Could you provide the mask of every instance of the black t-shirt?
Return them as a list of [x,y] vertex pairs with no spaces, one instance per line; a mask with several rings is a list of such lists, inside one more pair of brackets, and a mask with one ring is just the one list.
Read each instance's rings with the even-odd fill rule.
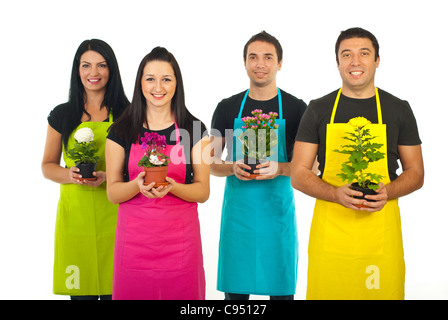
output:
[[[283,116],[286,124],[285,132],[286,136],[286,148],[288,159],[291,162],[294,145],[294,139],[301,120],[306,108],[306,103],[290,94],[286,93],[285,91],[281,90]],[[234,119],[238,117],[239,110],[246,91],[242,92],[222,100],[217,106],[213,114],[211,126],[212,130],[211,134],[216,136],[217,134],[212,131],[217,129],[221,137],[225,137],[225,130],[233,129],[234,123]],[[279,112],[278,96],[266,101],[253,100],[248,96],[243,109],[242,117],[248,116],[252,116],[251,111],[255,109],[261,109],[264,113],[273,112]],[[227,156],[227,160],[230,160],[232,144],[231,137],[226,137]]]
[[[186,159],[186,175],[185,184],[191,184],[193,181],[193,174],[191,158],[191,151],[193,147],[202,137],[206,135],[206,131],[202,132],[201,136],[192,134],[193,143],[190,144],[191,139],[182,137],[182,130],[180,130],[181,136],[180,143],[184,148],[185,155]],[[129,182],[128,164],[131,147],[132,143],[128,141],[125,141],[111,132],[109,132],[107,138],[115,142],[124,148],[125,152],[125,160],[123,176],[125,182]],[[175,145],[176,143],[175,125],[174,124],[169,127],[165,129],[161,130],[150,130],[143,128],[143,132],[155,132],[166,137],[167,145]],[[138,142],[141,144],[141,141]]]
[[[57,132],[62,133],[62,129],[65,117],[69,116],[68,110],[69,106],[68,102],[57,106],[50,112],[47,119],[50,126],[57,131]],[[109,117],[108,117],[102,122],[109,122]]]
[[[387,156],[390,179],[393,180],[397,178],[396,170],[398,169],[398,162],[399,158],[398,149],[398,145],[420,145],[421,141],[419,136],[417,124],[409,103],[394,96],[378,88],[383,120],[383,124],[386,124],[387,138]],[[338,90],[337,90],[325,96],[310,102],[297,133],[296,140],[315,144],[319,144],[318,153],[319,169],[322,175],[325,165],[326,139],[326,128],[330,120]],[[347,123],[351,118],[361,116],[366,118],[373,123],[378,123],[376,100],[375,96],[367,99],[355,99],[347,97],[341,94],[334,121],[336,123]]]

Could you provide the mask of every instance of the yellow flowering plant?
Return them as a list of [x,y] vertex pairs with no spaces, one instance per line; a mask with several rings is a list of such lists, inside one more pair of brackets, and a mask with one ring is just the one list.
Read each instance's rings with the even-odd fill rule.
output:
[[341,169],[342,173],[336,175],[349,183],[356,181],[361,188],[368,188],[375,191],[380,187],[378,185],[384,177],[378,174],[367,172],[366,171],[370,163],[383,159],[385,154],[379,150],[383,145],[383,144],[372,142],[377,137],[372,137],[370,133],[370,129],[366,127],[372,122],[363,117],[357,117],[349,120],[349,124],[353,127],[353,132],[346,132],[348,136],[342,138],[349,141],[353,144],[342,145],[342,150],[335,149],[334,152],[350,155],[348,161],[344,162]]

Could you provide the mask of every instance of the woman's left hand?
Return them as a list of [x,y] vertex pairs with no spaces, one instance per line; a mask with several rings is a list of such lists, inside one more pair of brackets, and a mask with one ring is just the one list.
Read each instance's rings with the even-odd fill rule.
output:
[[91,187],[95,187],[95,188],[102,184],[105,180],[106,182],[106,173],[103,171],[95,171],[97,172],[93,172],[93,174],[97,179],[93,181],[83,181],[83,185],[84,184]]
[[138,185],[141,193],[148,198],[152,199],[155,198],[162,198],[171,191],[172,187],[173,188],[176,183],[174,179],[167,177],[166,178],[167,183],[168,181],[168,186],[160,186],[156,188],[154,188],[155,182],[153,182],[146,186],[143,184],[144,180],[144,178],[143,180],[144,175],[142,175],[142,178],[138,180]]

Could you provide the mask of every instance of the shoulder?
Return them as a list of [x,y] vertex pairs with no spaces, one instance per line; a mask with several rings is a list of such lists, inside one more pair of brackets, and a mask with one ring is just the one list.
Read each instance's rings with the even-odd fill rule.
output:
[[227,98],[222,99],[218,104],[215,110],[212,118],[211,127],[220,131],[223,136],[225,128],[233,128],[233,120],[238,114],[241,103],[244,97],[246,91],[244,91]]
[[287,92],[280,89],[282,101],[285,106],[288,107],[298,108],[300,110],[305,110],[307,105],[306,104],[302,99],[300,99],[293,95]]
[[229,106],[232,106],[236,105],[239,107],[243,99],[246,92],[247,91],[243,91],[241,92],[226,98],[222,99],[218,104],[218,108],[225,108]]
[[64,119],[69,116],[69,105],[68,103],[64,103],[57,106],[53,109],[52,109],[47,118],[49,125],[53,128],[60,133],[61,133]]
[[328,94],[316,99],[311,100],[309,104],[311,106],[316,107],[322,106],[324,107],[330,105],[331,107],[331,109],[334,105],[335,100],[339,89],[336,90]]
[[396,107],[408,108],[409,107],[409,103],[405,100],[399,98],[386,91],[379,88],[378,89],[378,93],[380,98],[380,102],[383,106],[383,104],[390,106],[389,105]]
[[68,113],[69,109],[69,104],[67,101],[66,103],[60,104],[52,109],[49,115],[49,116],[54,115],[62,115]]
[[317,118],[321,118],[328,114],[331,114],[335,101],[339,89],[338,89],[334,91],[321,97],[314,99],[311,100],[308,105],[306,112],[314,114]]

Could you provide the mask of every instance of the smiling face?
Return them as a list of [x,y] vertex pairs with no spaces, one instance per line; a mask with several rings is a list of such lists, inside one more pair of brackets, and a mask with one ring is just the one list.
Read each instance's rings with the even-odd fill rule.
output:
[[369,98],[375,94],[374,80],[376,69],[379,65],[379,56],[375,61],[375,50],[370,39],[366,38],[351,38],[342,41],[339,46],[338,57],[339,60],[338,69],[343,82],[342,93],[348,97],[359,98]]
[[276,74],[281,68],[282,61],[279,62],[275,47],[273,44],[267,42],[255,41],[248,46],[246,59],[245,62],[245,67],[252,85],[259,87],[266,87],[270,85],[275,86]]
[[79,68],[79,75],[82,83],[86,92],[86,93],[93,92],[101,92],[105,93],[107,83],[109,79],[109,71],[107,63],[105,59],[102,55],[95,51],[90,50],[87,51],[81,56]]
[[170,63],[163,61],[159,61],[155,60],[147,63],[143,71],[143,75],[141,80],[142,92],[146,100],[147,106],[159,108],[166,107],[171,108],[171,101],[175,93],[177,83],[173,68]]

